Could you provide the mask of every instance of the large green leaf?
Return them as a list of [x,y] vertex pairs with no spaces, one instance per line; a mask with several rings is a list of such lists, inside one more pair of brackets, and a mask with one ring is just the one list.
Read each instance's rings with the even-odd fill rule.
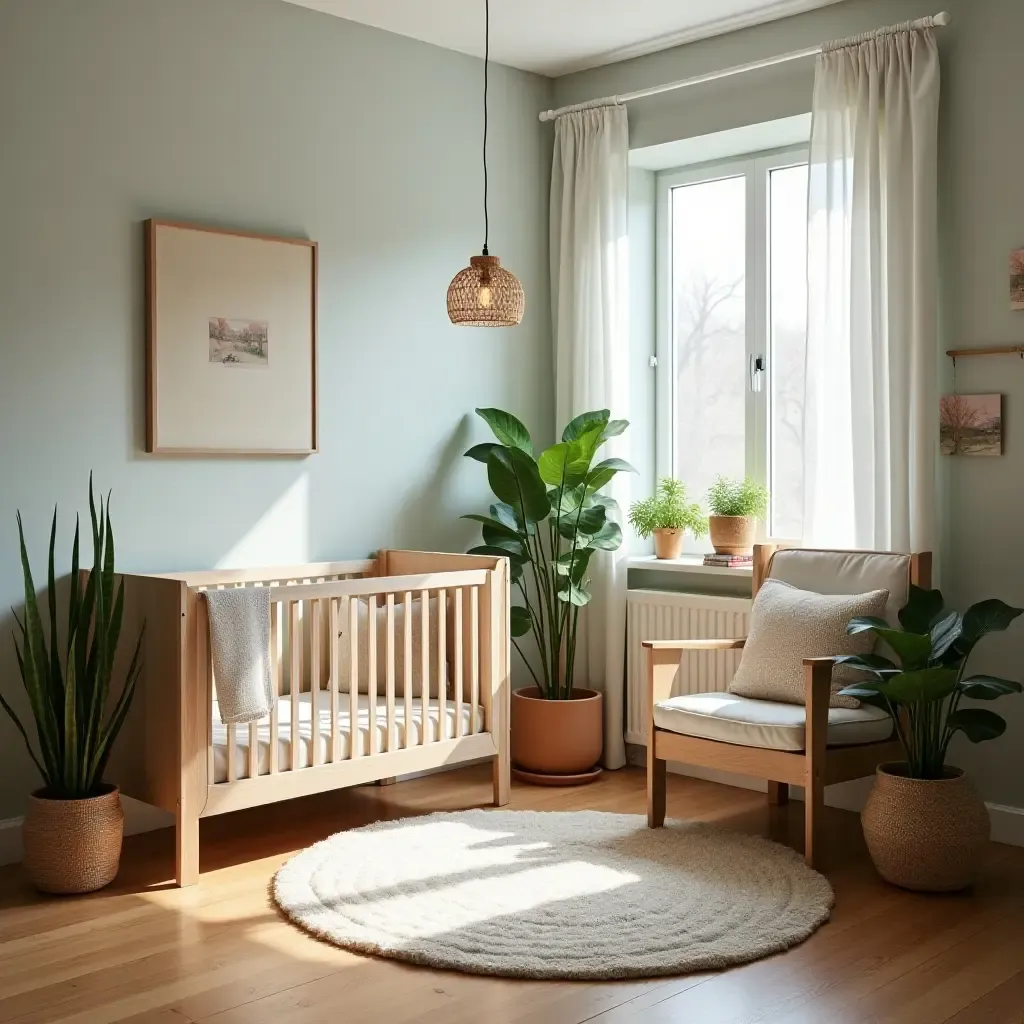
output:
[[897,674],[901,671],[891,660],[876,654],[871,653],[860,655],[847,655],[837,656],[833,659],[836,665],[843,665],[851,669],[871,673],[883,679],[890,675]]
[[485,442],[473,446],[464,453],[464,456],[485,464],[492,450],[503,447],[503,446],[495,442]]
[[528,610],[526,607],[513,605],[510,609],[510,625],[511,635],[517,638],[530,633],[533,627],[532,619]]
[[460,517],[462,519],[478,522],[485,527],[493,530],[512,540],[518,540],[521,536],[518,528],[512,527],[497,518],[485,516],[478,514],[467,514]]
[[629,426],[629,421],[625,420],[609,420],[602,432],[602,441],[612,437],[621,435]]
[[962,731],[972,743],[977,743],[997,738],[1006,730],[1006,722],[1002,717],[995,713],[986,709],[976,708],[960,708],[951,714],[946,722],[951,732]]
[[594,491],[599,490],[608,484],[618,472],[637,472],[627,461],[617,458],[610,458],[598,463],[589,473],[586,479],[587,486]]
[[1005,630],[1024,610],[1010,606],[998,599],[990,599],[972,605],[964,614],[962,633],[957,645],[959,650],[968,653],[981,638],[989,633]]
[[608,520],[596,533],[584,536],[588,548],[612,551],[618,550],[622,542],[622,532],[618,523]]
[[569,578],[573,583],[579,584],[585,575],[592,553],[591,549],[581,548],[564,552],[554,563],[555,570],[558,575]]
[[907,631],[914,633],[924,633],[929,632],[933,624],[941,615],[945,601],[940,591],[924,589],[912,584],[909,589],[908,601],[898,613],[899,624]]
[[957,673],[955,669],[936,667],[901,673],[887,680],[883,692],[891,698],[903,703],[928,703],[944,699],[953,693],[956,687]]
[[959,687],[964,696],[977,700],[992,700],[1009,694],[1022,692],[1022,686],[1020,682],[987,675],[976,675],[966,679],[962,680]]
[[960,616],[955,610],[934,622],[930,630],[930,635],[932,648],[930,657],[934,660],[941,658],[960,636],[962,631],[962,621]]
[[485,525],[482,529],[482,538],[485,545],[505,550],[513,559],[523,562],[528,559],[522,543],[519,539],[510,537],[506,534]]
[[908,633],[898,629],[882,628],[875,628],[874,632],[889,645],[893,652],[900,658],[902,666],[905,671],[913,671],[925,668],[928,664],[932,649],[932,640],[929,634]]
[[889,629],[889,624],[885,619],[877,616],[857,616],[850,620],[846,628],[846,632],[851,635],[855,635],[867,631],[876,631],[880,629]]
[[558,487],[564,486],[572,487],[586,479],[593,453],[587,449],[583,441],[576,440],[571,442],[561,442],[545,450],[538,458],[538,468],[542,479],[548,484]]
[[529,433],[524,424],[513,415],[503,410],[491,408],[476,408],[476,412],[490,427],[493,433],[502,444],[522,451],[532,456],[533,450],[531,439]]
[[489,508],[492,518],[517,534],[522,534],[525,528],[527,533],[534,534],[532,524],[526,524],[513,507],[505,503],[494,503]]
[[581,586],[575,584],[570,581],[566,581],[559,589],[557,593],[558,600],[572,605],[578,607],[582,607],[589,603],[591,599],[591,593]]
[[536,464],[531,456],[516,448],[503,448],[492,451],[488,459],[488,480],[494,494],[504,503],[508,504],[527,521],[540,522],[550,513],[550,503],[545,485],[540,476]]
[[579,439],[582,435],[596,426],[601,428],[598,435],[606,429],[610,418],[610,410],[604,409],[584,413],[575,418],[564,428],[561,438],[562,442],[570,442]]
[[573,539],[577,532],[591,536],[595,535],[602,529],[606,522],[607,513],[605,508],[601,506],[595,506],[588,508],[583,508],[575,515],[571,517],[564,517],[559,520],[559,531],[562,536],[569,540]]

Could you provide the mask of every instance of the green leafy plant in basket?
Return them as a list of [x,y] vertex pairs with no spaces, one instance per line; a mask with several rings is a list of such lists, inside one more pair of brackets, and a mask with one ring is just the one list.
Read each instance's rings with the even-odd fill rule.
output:
[[857,617],[847,627],[848,634],[871,632],[883,640],[899,663],[880,654],[838,656],[835,661],[866,673],[866,679],[844,688],[841,693],[886,711],[891,716],[906,757],[908,778],[936,781],[945,777],[946,756],[951,739],[960,731],[973,743],[995,739],[1006,730],[1005,719],[987,708],[962,706],[963,699],[990,701],[1022,690],[1021,682],[987,675],[966,675],[967,663],[978,642],[989,633],[1005,630],[1023,611],[992,598],[973,605],[962,615],[945,609],[941,591],[911,587],[907,604],[899,612],[900,628],[893,628],[881,617]]
[[111,701],[111,688],[124,611],[124,584],[114,587],[114,541],[109,512],[109,501],[96,504],[90,478],[89,497],[94,563],[84,582],[79,567],[79,526],[76,521],[66,616],[66,638],[62,644],[58,631],[59,615],[55,573],[56,509],[50,532],[47,583],[47,631],[37,599],[20,512],[17,516],[25,598],[24,617],[15,616],[18,630],[15,642],[21,677],[35,724],[36,745],[10,703],[1,693],[0,703],[17,727],[43,780],[45,797],[58,800],[88,799],[103,791],[102,780],[114,742],[127,716],[141,670],[141,632],[119,694]]
[[[599,492],[619,473],[634,471],[628,463],[615,457],[595,462],[598,451],[607,439],[624,433],[628,421],[611,419],[609,410],[590,411],[575,418],[565,427],[560,442],[535,455],[528,430],[514,415],[498,409],[484,408],[475,411],[488,424],[497,440],[473,446],[465,455],[486,465],[489,485],[497,499],[486,514],[462,516],[482,524],[483,544],[471,549],[471,553],[508,557],[513,581],[523,601],[510,609],[512,638],[544,699],[568,699],[572,696],[579,613],[591,600],[588,569],[595,552],[617,550],[622,542],[621,527],[609,515],[618,509],[615,500]],[[532,632],[537,646],[537,659],[529,657],[517,640]]]
[[635,502],[630,507],[627,520],[641,538],[647,539],[658,529],[689,530],[696,538],[705,535],[708,530],[707,520],[698,503],[688,503],[685,484],[677,479],[666,477],[659,480],[655,494],[645,499]]
[[735,480],[719,475],[707,493],[707,503],[711,515],[725,517],[748,517],[762,519],[766,516],[769,495],[766,487],[749,478]]

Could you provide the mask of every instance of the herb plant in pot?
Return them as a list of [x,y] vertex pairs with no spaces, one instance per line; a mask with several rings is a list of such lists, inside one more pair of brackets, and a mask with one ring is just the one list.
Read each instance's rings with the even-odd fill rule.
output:
[[117,875],[124,819],[117,787],[102,781],[112,747],[127,715],[141,669],[141,633],[119,692],[114,697],[111,686],[124,609],[123,585],[114,587],[114,542],[108,504],[101,499],[97,510],[90,480],[90,503],[94,566],[84,579],[79,570],[79,529],[76,522],[66,613],[61,618],[67,629],[62,643],[59,633],[55,570],[56,510],[50,534],[48,570],[48,637],[37,598],[19,513],[18,522],[25,595],[24,617],[17,619],[16,655],[35,726],[35,746],[11,704],[0,693],[0,703],[18,728],[45,785],[31,795],[23,827],[24,862],[30,880],[40,890],[52,893],[84,893],[104,887]]
[[640,537],[645,540],[653,535],[656,557],[660,559],[675,559],[680,557],[686,529],[696,537],[702,536],[708,532],[708,523],[698,503],[687,503],[685,485],[677,479],[666,477],[658,481],[655,494],[631,505],[628,516],[629,523]]
[[720,475],[707,493],[707,501],[710,514],[708,520],[712,545],[718,554],[747,555],[752,553],[756,535],[757,521],[765,519],[768,502],[768,489],[748,477],[739,482]]
[[[475,445],[465,455],[486,465],[489,485],[497,499],[487,514],[463,516],[481,524],[484,543],[470,552],[509,558],[512,580],[523,602],[511,608],[511,638],[536,684],[513,692],[511,700],[511,757],[520,778],[548,784],[572,784],[592,779],[603,748],[603,696],[575,678],[580,615],[591,599],[589,570],[594,555],[619,549],[622,539],[621,527],[610,516],[618,509],[615,500],[599,492],[619,473],[633,468],[618,457],[594,461],[605,440],[623,433],[628,421],[611,419],[608,409],[580,414],[565,427],[560,442],[535,455],[529,432],[517,418],[499,409],[477,409],[477,414],[488,424],[498,441]],[[534,641],[529,650],[522,643],[528,635]]]
[[961,732],[974,744],[999,737],[1007,727],[1003,718],[987,708],[963,705],[963,700],[986,701],[1021,691],[1021,682],[984,675],[966,675],[967,662],[979,641],[989,633],[1005,630],[1022,611],[993,598],[973,605],[963,614],[945,610],[941,592],[911,587],[907,605],[899,612],[900,629],[892,628],[883,618],[857,617],[848,624],[848,633],[873,632],[888,646],[896,661],[878,654],[838,657],[835,661],[865,672],[865,679],[840,691],[889,713],[907,760],[880,765],[861,817],[864,835],[875,866],[885,879],[904,888],[925,891],[954,891],[970,885],[989,838],[989,818],[983,802],[961,770],[945,761],[952,738]]

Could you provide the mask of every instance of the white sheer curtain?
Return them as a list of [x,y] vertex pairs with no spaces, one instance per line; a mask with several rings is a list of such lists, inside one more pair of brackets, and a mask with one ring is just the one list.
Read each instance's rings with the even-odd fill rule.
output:
[[[609,408],[614,418],[629,418],[628,329],[628,133],[625,107],[597,107],[564,115],[556,119],[550,207],[550,244],[555,365],[556,421],[559,429],[584,411]],[[597,552],[591,563],[593,600],[582,616],[576,659],[576,682],[605,692],[604,766],[615,769],[626,763],[623,732],[625,609],[624,567],[619,566],[620,553]],[[628,435],[609,440],[602,457],[628,457]],[[623,508],[628,498],[628,483],[620,473],[607,489]]]
[[937,437],[937,122],[939,95],[939,59],[933,32],[899,29],[874,36],[830,45],[818,59],[814,91],[809,180],[807,392],[805,398],[805,541],[826,546],[910,551],[931,549],[934,543],[935,470]]

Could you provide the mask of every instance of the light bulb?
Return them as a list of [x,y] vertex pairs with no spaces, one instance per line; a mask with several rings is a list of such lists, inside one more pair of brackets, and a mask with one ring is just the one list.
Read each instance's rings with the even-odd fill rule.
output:
[[488,309],[492,306],[492,292],[490,287],[485,284],[481,284],[478,290],[478,307]]

